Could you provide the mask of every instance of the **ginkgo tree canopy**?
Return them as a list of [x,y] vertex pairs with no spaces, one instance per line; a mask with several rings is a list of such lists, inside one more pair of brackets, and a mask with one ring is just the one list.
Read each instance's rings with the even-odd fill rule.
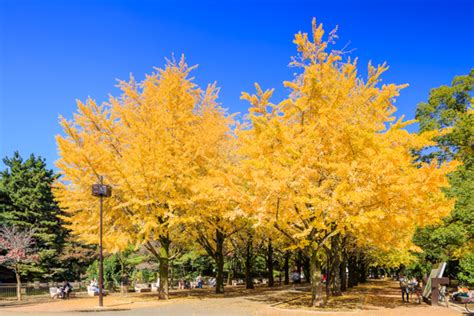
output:
[[442,188],[448,185],[445,175],[456,167],[456,162],[442,163],[416,163],[411,152],[433,143],[434,132],[420,135],[408,132],[404,127],[413,122],[396,119],[394,102],[404,85],[381,84],[381,76],[389,67],[368,65],[368,76],[364,80],[357,72],[357,60],[345,59],[341,51],[328,51],[328,45],[337,36],[331,31],[328,41],[323,41],[324,29],[313,20],[313,36],[299,32],[294,39],[299,54],[291,64],[302,70],[293,81],[283,83],[291,90],[289,97],[276,105],[269,101],[274,90],[263,91],[257,84],[257,94],[243,93],[242,98],[250,102],[248,125],[239,131],[241,143],[242,164],[252,188],[249,192],[253,195],[251,208],[260,208],[260,218],[265,217],[298,248],[315,249],[335,234],[350,234],[362,246],[373,246],[387,251],[398,248],[410,249],[414,227],[435,222],[450,212],[453,203],[443,195]]
[[122,249],[131,243],[145,243],[173,233],[173,228],[189,220],[187,211],[193,208],[197,194],[195,188],[196,180],[201,178],[203,170],[216,155],[215,147],[229,136],[230,119],[216,101],[218,89],[212,84],[202,91],[188,76],[193,67],[188,67],[183,58],[179,62],[169,61],[164,69],[159,69],[139,84],[132,78],[127,82],[119,82],[123,94],[118,97],[110,97],[110,101],[99,106],[91,98],[85,103],[78,101],[78,112],[71,121],[60,120],[66,136],[57,136],[60,158],[57,163],[62,177],[55,190],[58,201],[68,214],[65,218],[69,228],[83,240],[94,243],[98,240],[98,201],[90,193],[91,184],[97,183],[99,174],[105,177],[105,183],[113,186],[113,196],[104,202],[105,211],[104,242],[109,251]]

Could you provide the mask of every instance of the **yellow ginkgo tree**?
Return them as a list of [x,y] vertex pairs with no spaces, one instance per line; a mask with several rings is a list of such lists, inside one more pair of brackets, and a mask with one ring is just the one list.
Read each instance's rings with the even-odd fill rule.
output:
[[303,250],[310,259],[313,306],[322,305],[321,271],[323,259],[323,247],[330,247],[330,240],[336,236],[350,234],[363,246],[383,244],[385,248],[408,246],[416,226],[431,223],[448,214],[453,203],[446,199],[441,190],[447,183],[445,176],[455,164],[416,163],[412,155],[413,150],[422,148],[431,142],[432,134],[419,135],[410,133],[403,128],[410,123],[394,117],[394,101],[403,87],[392,84],[380,84],[382,73],[388,68],[384,65],[376,67],[369,64],[367,78],[363,80],[357,71],[357,60],[343,60],[344,54],[339,51],[328,51],[328,44],[336,38],[335,32],[330,33],[328,41],[323,41],[324,29],[313,20],[313,34],[297,33],[294,40],[299,54],[291,64],[302,70],[293,81],[284,83],[291,92],[288,98],[277,104],[269,103],[273,90],[264,91],[257,85],[256,95],[244,93],[242,97],[251,103],[247,126],[238,131],[244,176],[247,180],[253,208],[282,234],[292,241],[294,246]]
[[144,245],[160,262],[160,296],[168,299],[168,267],[170,256],[170,246],[176,235],[183,233],[183,227],[195,218],[193,212],[197,199],[203,204],[202,192],[214,192],[213,183],[198,180],[207,174],[213,163],[221,163],[214,155],[228,134],[230,121],[225,112],[216,102],[218,89],[211,84],[203,92],[188,76],[193,67],[187,67],[183,57],[179,62],[169,61],[164,69],[159,69],[138,84],[132,77],[128,82],[120,82],[121,95],[99,106],[92,99],[84,103],[78,101],[78,111],[71,121],[61,120],[65,135],[57,137],[60,158],[56,163],[62,178],[55,188],[56,198],[67,214],[65,218],[68,228],[81,239],[89,243],[98,243],[98,202],[91,194],[91,185],[103,176],[106,183],[113,187],[113,196],[104,202],[104,243],[107,251],[112,252],[125,248],[129,244]]
[[193,207],[189,209],[188,216],[187,234],[201,246],[214,261],[216,266],[216,282],[215,289],[216,293],[222,293],[224,289],[224,258],[228,250],[226,246],[228,238],[232,236],[243,228],[245,224],[245,215],[239,205],[240,196],[239,175],[238,171],[239,161],[235,152],[236,140],[235,135],[230,128],[233,124],[233,118],[218,112],[210,112],[203,116],[206,128],[202,130],[201,145],[201,153],[203,158],[196,161],[198,172],[194,180],[193,190]]

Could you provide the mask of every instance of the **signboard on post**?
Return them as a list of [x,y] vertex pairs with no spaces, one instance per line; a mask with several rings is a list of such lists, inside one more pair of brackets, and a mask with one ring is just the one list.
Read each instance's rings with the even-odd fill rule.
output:
[[111,191],[111,186],[102,184],[93,184],[92,187],[92,194],[93,196],[102,197],[110,197],[111,195],[112,189]]
[[427,280],[426,281],[425,287],[422,295],[425,300],[429,299],[431,295],[432,291],[432,279],[441,278],[442,278],[443,275],[446,267],[446,262],[442,262],[436,267],[432,269],[430,274]]
[[99,226],[99,307],[103,307],[103,247],[102,243],[103,227],[103,197],[110,197],[112,191],[111,186],[103,184],[103,176],[99,176],[100,183],[92,185],[92,195],[100,198],[100,212],[99,219],[100,217]]

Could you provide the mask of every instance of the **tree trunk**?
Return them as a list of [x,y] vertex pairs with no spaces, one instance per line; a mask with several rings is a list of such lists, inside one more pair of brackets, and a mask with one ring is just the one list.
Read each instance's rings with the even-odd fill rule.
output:
[[227,275],[227,285],[231,285],[232,283],[232,271],[230,268]]
[[[310,258],[309,258],[302,252],[300,253],[301,259],[303,272],[305,280],[304,281],[306,282],[310,282],[310,273],[311,275],[310,268]],[[303,283],[303,280],[301,280],[302,281]]]
[[20,301],[22,300],[21,287],[21,282],[20,273],[19,275],[18,270],[15,270],[15,274],[17,283],[16,289],[17,295],[17,300]]
[[367,280],[367,268],[363,255],[360,255],[358,259],[358,279],[359,283],[365,283]]
[[235,258],[233,255],[230,259],[230,266],[228,274],[228,278],[227,283],[229,286],[232,285],[232,282],[235,275]]
[[167,300],[169,297],[169,283],[168,279],[169,261],[169,247],[171,242],[168,237],[161,237],[160,242],[161,246],[159,251],[160,253],[160,258],[159,260],[160,264],[159,271],[160,277],[159,294],[159,298]]
[[325,298],[324,302],[326,305],[329,300],[331,290],[330,283],[331,285],[332,275],[331,271],[332,263],[332,250],[327,250],[327,253],[326,258],[327,256],[326,265],[326,273],[325,292],[326,295]]
[[331,269],[330,267],[331,273],[331,282],[327,284],[331,284],[331,294],[335,296],[342,296],[341,290],[341,286],[340,267],[341,263],[340,240],[340,236],[335,236],[332,240],[332,247],[331,251],[333,259]]
[[358,283],[357,262],[355,255],[349,255],[348,261],[349,279],[349,288],[356,286],[357,286]]
[[253,238],[251,237],[250,236],[247,242],[246,254],[245,265],[246,288],[247,289],[253,289],[254,287],[251,268],[252,268],[253,244]]
[[323,305],[322,293],[321,272],[321,263],[318,258],[316,251],[312,250],[310,256],[310,263],[311,285],[312,301],[311,305],[314,307],[319,307]]
[[295,262],[296,263],[296,267],[298,276],[298,279],[294,282],[297,283],[301,283],[301,277],[300,279],[302,268],[302,260],[301,251],[298,251]]
[[350,257],[348,259],[348,288],[351,288],[355,286],[356,285],[355,278],[355,273],[353,263]]
[[336,296],[340,296],[342,295],[341,284],[340,267],[340,263],[338,259],[334,264],[334,266],[332,274],[332,295]]
[[291,254],[289,251],[286,251],[284,259],[284,272],[285,276],[284,280],[284,284],[287,285],[289,284],[289,261]]
[[224,234],[216,228],[216,255],[215,257],[217,266],[216,287],[215,292],[218,293],[223,293],[224,291],[224,270],[223,272],[224,264],[223,246],[224,242]]
[[343,292],[347,291],[347,270],[346,272],[347,266],[347,256],[345,252],[346,251],[343,251],[342,256],[342,262],[340,266],[340,272],[341,288],[341,292]]
[[273,287],[274,286],[273,267],[273,250],[272,243],[271,239],[269,239],[267,251],[267,260],[268,280],[268,285],[269,287]]
[[174,289],[173,284],[173,274],[174,270],[173,267],[173,263],[171,260],[169,263],[169,271],[170,275],[169,280],[170,278],[170,283],[169,285],[172,290]]

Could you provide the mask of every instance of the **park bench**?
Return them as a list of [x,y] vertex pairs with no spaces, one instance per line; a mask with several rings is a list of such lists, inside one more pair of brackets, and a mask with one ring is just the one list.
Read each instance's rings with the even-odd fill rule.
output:
[[87,290],[88,296],[94,296],[99,294],[99,293],[95,291],[95,287],[89,286],[87,286]]
[[50,297],[53,299],[58,298],[58,296],[60,292],[60,290],[56,287],[50,287],[49,289]]
[[135,287],[135,291],[136,293],[151,292],[151,289],[148,284],[136,284]]
[[232,281],[232,285],[234,286],[241,285],[245,284],[244,280],[240,279],[233,279]]
[[[96,292],[96,288],[91,286],[87,286],[87,292],[88,296],[98,296],[99,294],[97,290]],[[108,291],[107,290],[103,290],[103,294],[104,296],[108,294]]]
[[[50,297],[53,299],[59,298],[59,296],[60,292],[61,292],[59,288],[55,287],[50,287],[49,289]],[[75,298],[75,292],[72,291],[68,294],[67,298]]]

